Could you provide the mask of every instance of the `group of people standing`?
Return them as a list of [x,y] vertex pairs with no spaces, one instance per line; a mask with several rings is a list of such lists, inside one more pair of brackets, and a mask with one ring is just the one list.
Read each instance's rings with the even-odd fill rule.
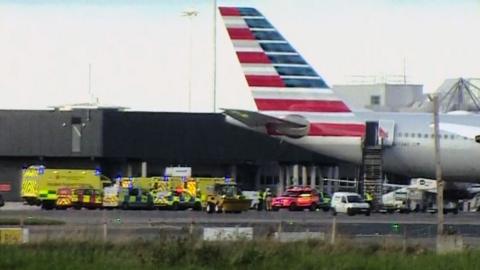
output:
[[273,195],[269,188],[264,189],[266,190],[261,189],[258,193],[258,199],[257,210],[260,211],[266,210],[267,211],[271,211],[272,209],[272,203]]

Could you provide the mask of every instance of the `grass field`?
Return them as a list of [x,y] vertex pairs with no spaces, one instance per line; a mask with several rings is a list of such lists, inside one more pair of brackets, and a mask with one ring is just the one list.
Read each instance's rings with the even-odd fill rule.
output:
[[422,249],[411,248],[405,252],[392,248],[386,250],[376,246],[357,248],[343,245],[333,247],[324,243],[313,241],[309,242],[281,243],[268,241],[238,242],[226,242],[218,243],[208,242],[173,241],[166,243],[134,243],[127,245],[120,245],[96,243],[74,243],[48,242],[39,244],[19,245],[8,245],[0,246],[0,269],[10,270],[17,269],[111,269],[119,270],[124,269],[180,269],[184,270],[193,269],[303,269],[350,269],[354,270],[369,269],[387,270],[392,269],[420,269],[424,270],[467,269],[479,269],[480,263],[480,251],[467,251],[460,254],[438,255]]

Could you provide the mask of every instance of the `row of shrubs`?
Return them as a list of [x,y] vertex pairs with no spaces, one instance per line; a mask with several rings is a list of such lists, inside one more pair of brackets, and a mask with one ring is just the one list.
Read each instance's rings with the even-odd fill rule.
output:
[[410,248],[405,251],[391,247],[387,249],[374,245],[363,247],[343,245],[332,246],[320,241],[308,241],[288,243],[282,243],[270,241],[213,242],[176,240],[166,242],[149,243],[141,242],[126,244],[97,243],[89,242],[45,242],[36,244],[18,245],[0,245],[0,269],[49,269],[113,269],[117,270],[128,269],[180,269],[184,270],[193,269],[302,269],[327,269],[331,270],[340,269],[377,269],[381,270],[396,269],[409,269],[435,270],[442,269],[477,269],[480,265],[480,252],[471,250],[460,254],[438,255],[432,252],[419,248]]

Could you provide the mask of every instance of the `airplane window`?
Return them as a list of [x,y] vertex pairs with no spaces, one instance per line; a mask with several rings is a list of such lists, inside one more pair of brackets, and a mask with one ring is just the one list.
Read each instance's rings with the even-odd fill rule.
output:
[[444,139],[448,139],[448,135],[446,133],[444,136]]
[[455,135],[452,134],[450,137],[451,139],[455,139]]
[[428,134],[424,134],[424,138],[428,138],[429,137]]
[[463,137],[465,141],[466,140],[469,139],[467,137]]
[[417,134],[418,138],[421,138],[423,136],[421,135],[423,134],[419,133]]
[[411,137],[414,138],[415,136],[415,134],[413,133],[411,133]]
[[398,137],[402,137],[402,133],[400,131],[397,135]]
[[434,134],[431,134],[430,137],[433,138],[435,137]]
[[407,133],[405,133],[405,137],[408,137],[410,135]]

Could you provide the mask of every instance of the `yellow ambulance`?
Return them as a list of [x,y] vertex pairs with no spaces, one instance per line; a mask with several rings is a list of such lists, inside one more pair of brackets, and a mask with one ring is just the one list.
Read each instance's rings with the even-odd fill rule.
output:
[[80,188],[87,188],[100,189],[111,184],[111,180],[101,174],[99,170],[67,169],[51,169],[41,165],[33,165],[24,170],[22,180],[21,197],[30,205],[40,205],[45,209],[51,209],[55,208],[57,199],[57,193],[59,188],[69,188],[73,189]]

